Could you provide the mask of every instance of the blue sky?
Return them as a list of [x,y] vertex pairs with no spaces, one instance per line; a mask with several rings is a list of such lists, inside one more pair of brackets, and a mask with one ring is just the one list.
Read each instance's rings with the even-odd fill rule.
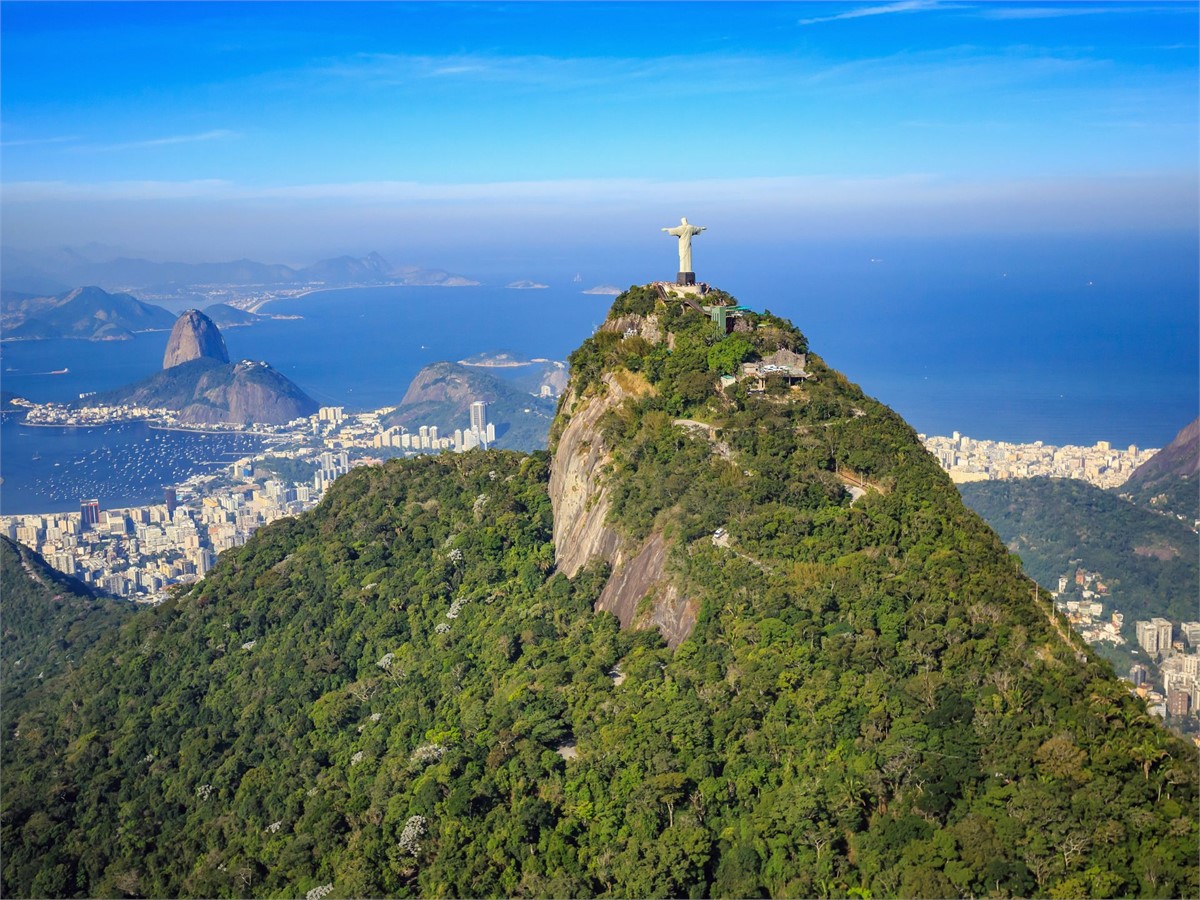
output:
[[152,255],[199,259],[244,256],[299,263],[329,253],[410,247],[427,261],[461,266],[463,237],[501,252],[515,241],[597,241],[679,217],[721,222],[749,242],[784,222],[800,234],[929,234],[1195,230],[1197,211],[1197,4],[1162,2],[903,2],[722,4],[718,3],[193,4],[3,3],[0,111],[4,242],[21,246],[103,241]]

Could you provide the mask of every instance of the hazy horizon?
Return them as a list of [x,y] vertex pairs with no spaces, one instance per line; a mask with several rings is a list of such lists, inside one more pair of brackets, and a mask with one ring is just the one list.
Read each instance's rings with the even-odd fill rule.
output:
[[103,242],[153,258],[193,262],[243,258],[300,265],[324,256],[378,251],[399,261],[468,269],[472,260],[661,250],[658,229],[684,216],[710,226],[714,244],[870,238],[1195,232],[1198,224],[1196,5],[1015,4],[904,0],[895,3],[757,4],[104,4],[4,3],[2,70],[3,240],[10,247],[52,247]]

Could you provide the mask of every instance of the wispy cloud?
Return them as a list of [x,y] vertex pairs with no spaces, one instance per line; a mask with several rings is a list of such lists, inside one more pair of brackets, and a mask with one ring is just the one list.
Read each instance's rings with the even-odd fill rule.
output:
[[938,0],[900,0],[896,2],[874,6],[860,7],[831,15],[801,19],[797,24],[802,25],[811,25],[821,23],[897,13],[907,13],[932,10],[939,7]]
[[1074,3],[1067,5],[1053,5],[985,6],[980,9],[980,15],[984,18],[1000,20],[1022,20],[1108,14],[1125,14],[1129,13],[1144,14],[1154,12],[1184,12],[1195,9],[1194,4],[1156,5],[1144,5],[1090,4]]
[[41,145],[49,144],[62,143],[77,141],[79,137],[75,135],[68,135],[66,136],[59,136],[10,140],[0,141],[0,148]]
[[185,135],[177,135],[104,145],[92,145],[82,149],[101,151],[112,151],[150,148],[234,138],[241,136],[236,132],[225,129],[216,129],[201,133]]

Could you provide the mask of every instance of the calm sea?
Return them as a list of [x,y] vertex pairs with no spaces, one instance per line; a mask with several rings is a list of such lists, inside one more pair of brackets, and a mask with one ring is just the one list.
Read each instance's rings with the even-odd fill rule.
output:
[[118,508],[164,501],[163,486],[176,485],[195,473],[208,472],[262,448],[262,439],[246,435],[210,435],[153,429],[143,423],[125,423],[95,428],[56,428],[27,426],[7,414],[0,425],[3,457],[0,514],[40,513],[78,511],[81,499],[99,498],[102,508]]
[[[1194,239],[1171,237],[1137,242],[1115,239],[871,242],[795,248],[726,248],[713,242],[704,277],[751,307],[789,317],[808,335],[812,350],[927,434],[963,433],[983,439],[1088,444],[1105,439],[1116,445],[1162,446],[1199,413],[1200,308]],[[580,292],[603,279],[621,288],[662,276],[632,260],[625,275],[573,282],[571,272],[494,272],[485,286],[461,288],[404,287],[331,290],[268,305],[266,312],[301,317],[224,330],[231,356],[267,360],[320,402],[362,410],[399,403],[411,378],[427,363],[501,349],[562,360],[602,321],[613,298]],[[3,389],[37,400],[65,400],[135,380],[159,368],[167,334],[156,332],[123,342],[48,341],[0,345]],[[5,512],[25,476],[12,455],[8,425],[0,449]],[[551,287],[520,291],[499,286],[518,278],[537,278]],[[50,433],[26,439],[42,443],[42,457],[58,438]],[[101,444],[112,437],[97,435],[79,439]]]

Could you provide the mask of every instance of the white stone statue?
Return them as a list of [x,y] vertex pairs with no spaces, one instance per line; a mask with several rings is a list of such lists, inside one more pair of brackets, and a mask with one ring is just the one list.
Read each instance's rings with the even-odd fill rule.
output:
[[672,228],[662,228],[661,230],[679,238],[679,273],[692,273],[691,248],[691,238],[707,228],[690,225],[685,217],[682,217],[680,226]]

